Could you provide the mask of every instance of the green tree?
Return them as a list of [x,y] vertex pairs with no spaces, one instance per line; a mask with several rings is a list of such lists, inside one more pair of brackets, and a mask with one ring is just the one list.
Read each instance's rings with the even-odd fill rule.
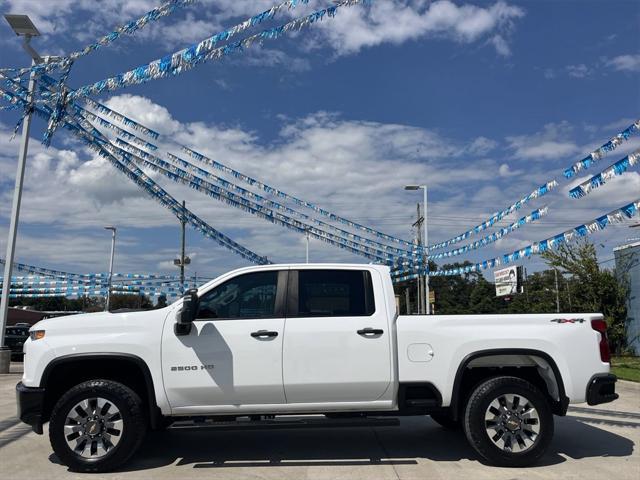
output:
[[561,244],[556,250],[544,252],[542,256],[550,266],[557,268],[559,272],[569,274],[570,278],[567,282],[567,290],[570,295],[573,312],[597,312],[603,314],[607,323],[610,344],[615,353],[622,353],[626,347],[626,332],[627,320],[626,301],[628,285],[617,278],[615,270],[602,269],[598,263],[595,246],[591,242],[585,240],[572,244]]
[[155,308],[159,309],[167,306],[167,298],[165,294],[159,296]]
[[153,303],[149,299],[149,298],[143,295],[131,294],[120,294],[116,295],[112,295],[110,302],[110,310],[115,311],[121,309],[141,309],[146,310],[154,308]]

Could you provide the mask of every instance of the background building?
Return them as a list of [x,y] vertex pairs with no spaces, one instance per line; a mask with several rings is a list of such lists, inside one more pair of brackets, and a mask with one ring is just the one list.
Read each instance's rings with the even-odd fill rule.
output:
[[616,271],[621,281],[629,281],[629,287],[627,303],[628,313],[627,311],[628,320],[627,337],[629,347],[635,350],[636,354],[640,353],[640,241],[634,242],[614,248],[614,253],[616,264]]

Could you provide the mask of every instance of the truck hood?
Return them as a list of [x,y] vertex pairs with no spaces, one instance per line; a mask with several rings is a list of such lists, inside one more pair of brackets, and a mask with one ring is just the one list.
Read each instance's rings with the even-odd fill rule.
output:
[[135,323],[152,317],[159,318],[164,318],[169,310],[169,306],[164,308],[156,310],[113,313],[107,312],[99,312],[62,316],[42,320],[34,325],[30,330],[54,330],[72,328],[92,328],[96,327],[105,328],[119,328],[124,324]]

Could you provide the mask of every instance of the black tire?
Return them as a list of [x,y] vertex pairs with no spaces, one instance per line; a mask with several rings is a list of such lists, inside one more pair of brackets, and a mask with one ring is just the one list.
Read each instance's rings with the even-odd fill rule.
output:
[[449,430],[459,430],[461,427],[461,421],[452,419],[448,414],[430,414],[431,418],[442,427]]
[[[554,431],[554,421],[549,401],[542,392],[530,383],[520,378],[503,376],[490,379],[478,385],[469,398],[465,410],[463,426],[468,441],[481,457],[491,465],[503,467],[526,467],[534,464],[543,456],[551,441]],[[485,421],[485,415],[493,402],[506,399],[505,395],[528,399],[528,406],[534,408],[538,418],[532,418],[528,415],[521,415],[524,410],[529,410],[526,405],[511,410],[506,406],[497,411],[505,414],[506,421],[494,429],[488,424],[496,422],[492,419]],[[519,415],[510,422],[509,411],[516,411]],[[493,441],[490,433],[497,442],[502,442],[502,448]],[[522,451],[509,451],[507,445]],[[532,430],[537,430],[537,434],[531,435]],[[517,439],[514,444],[512,439]],[[491,410],[493,416],[495,410]]]
[[[68,466],[72,471],[83,472],[103,472],[112,471],[127,461],[136,451],[144,437],[147,427],[147,417],[143,409],[142,402],[138,394],[127,386],[114,381],[98,379],[85,382],[73,387],[60,398],[54,407],[50,418],[49,435],[52,448],[62,463]],[[97,458],[86,458],[75,452],[66,442],[64,429],[67,416],[80,401],[96,397],[103,398],[114,405],[119,411],[122,421],[121,437],[118,443],[109,450],[104,456]]]

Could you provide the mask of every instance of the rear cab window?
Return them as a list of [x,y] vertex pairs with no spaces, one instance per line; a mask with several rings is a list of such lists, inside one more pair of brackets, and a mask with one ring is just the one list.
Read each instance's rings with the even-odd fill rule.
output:
[[297,270],[290,280],[294,285],[290,291],[294,296],[289,303],[289,316],[300,317],[341,317],[370,316],[375,313],[375,306],[371,273],[367,270],[309,269],[309,270]]

